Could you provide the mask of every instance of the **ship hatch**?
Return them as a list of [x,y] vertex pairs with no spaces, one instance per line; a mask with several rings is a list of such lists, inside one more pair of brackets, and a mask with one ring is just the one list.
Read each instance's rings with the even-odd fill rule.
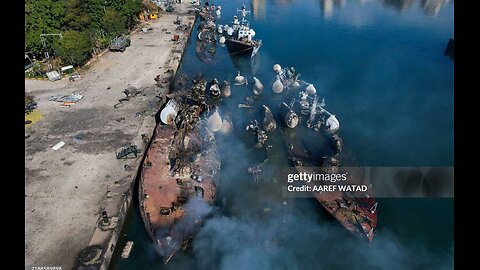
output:
[[170,212],[170,208],[161,208],[160,210],[160,214],[165,215],[169,215],[171,211]]
[[196,186],[195,187],[196,196],[199,198],[203,198],[204,196],[204,189],[202,187]]

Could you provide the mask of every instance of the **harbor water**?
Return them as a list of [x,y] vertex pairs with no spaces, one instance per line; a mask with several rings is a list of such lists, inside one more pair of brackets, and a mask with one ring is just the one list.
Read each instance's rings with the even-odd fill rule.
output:
[[[379,198],[377,234],[370,245],[358,240],[325,211],[315,199],[285,199],[278,193],[280,169],[288,164],[286,148],[279,134],[269,135],[270,151],[254,148],[255,138],[244,128],[250,119],[262,120],[262,109],[237,108],[251,92],[252,76],[256,77],[265,85],[264,93],[256,102],[269,106],[273,112],[280,99],[270,89],[276,78],[271,66],[295,67],[301,79],[314,85],[320,98],[325,98],[326,109],[335,115],[340,122],[339,134],[344,142],[343,151],[348,154],[349,162],[357,166],[453,167],[454,139],[454,60],[443,54],[449,39],[453,37],[454,0],[283,0],[215,0],[208,3],[222,7],[217,24],[229,24],[243,3],[251,12],[246,18],[263,44],[253,61],[229,54],[226,48],[218,44],[211,60],[203,62],[196,53],[196,26],[185,52],[179,74],[184,73],[191,77],[200,74],[208,81],[215,77],[221,82],[228,80],[232,86],[232,96],[223,100],[219,107],[222,115],[230,113],[235,129],[229,136],[219,137],[218,142],[222,155],[222,168],[216,203],[212,206],[211,214],[186,249],[179,252],[165,265],[153,247],[153,243],[142,224],[136,198],[129,214],[110,266],[110,270],[210,269],[453,269],[453,198]],[[120,258],[121,249],[126,241],[134,241],[129,259]],[[238,71],[249,80],[249,87],[233,86]],[[248,168],[260,164],[263,168],[257,181],[247,172]]]

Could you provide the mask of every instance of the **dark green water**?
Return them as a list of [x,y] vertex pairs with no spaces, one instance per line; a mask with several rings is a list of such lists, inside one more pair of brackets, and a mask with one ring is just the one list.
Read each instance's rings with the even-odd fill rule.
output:
[[[453,36],[453,1],[378,0],[338,1],[305,0],[245,1],[248,9],[253,10],[249,21],[263,43],[252,71],[266,87],[260,103],[270,105],[279,101],[271,92],[271,86],[275,78],[272,69],[273,64],[295,67],[303,79],[314,84],[320,97],[325,97],[327,109],[336,115],[341,125],[340,134],[345,143],[344,152],[348,152],[357,165],[374,166],[453,166],[453,76],[454,72],[453,61],[443,53],[449,38]],[[126,240],[134,240],[134,246],[129,259],[113,259],[111,269],[380,269],[453,269],[453,199],[379,199],[377,235],[370,247],[364,244],[347,232],[320,207],[316,201],[308,199],[287,200],[287,205],[283,204],[284,199],[276,192],[279,168],[287,164],[285,150],[279,135],[272,135],[269,142],[273,147],[259,181],[255,183],[245,169],[265,159],[265,152],[252,147],[253,140],[242,130],[244,122],[260,115],[258,110],[246,111],[236,107],[249,92],[244,88],[232,88],[233,96],[221,104],[221,111],[231,111],[237,129],[231,136],[220,140],[223,156],[221,183],[213,215],[204,225],[187,250],[179,253],[165,266],[154,250],[141,221],[136,203],[130,214],[124,228],[126,236],[120,239],[118,246],[122,246]],[[204,64],[195,56],[195,30],[180,71],[189,75],[201,73],[209,80],[215,77],[232,82],[237,72],[236,64],[242,68],[242,74],[251,79],[249,70],[243,70],[245,63],[231,58],[224,47],[218,47],[213,64]],[[222,17],[216,23],[230,24],[231,17],[244,1],[209,1],[222,6]]]

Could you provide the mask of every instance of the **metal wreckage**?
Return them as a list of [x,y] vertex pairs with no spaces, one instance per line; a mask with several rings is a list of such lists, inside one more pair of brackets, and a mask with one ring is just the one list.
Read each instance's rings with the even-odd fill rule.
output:
[[[230,114],[220,115],[218,108],[221,99],[232,95],[231,84],[227,81],[220,82],[215,78],[209,82],[198,76],[189,82],[187,75],[181,75],[175,80],[172,92],[166,95],[169,100],[160,112],[160,120],[142,166],[139,188],[140,210],[146,228],[155,243],[166,264],[175,253],[184,247],[199,229],[203,220],[210,214],[209,205],[213,204],[220,178],[221,162],[215,133],[229,134],[234,127]],[[272,87],[273,92],[282,96],[277,108],[273,111],[265,105],[257,103],[257,97],[263,93],[263,84],[254,76],[250,94],[238,108],[250,108],[262,110],[263,119],[250,121],[244,129],[255,136],[256,140],[254,147],[269,150],[268,137],[280,133],[288,154],[288,159],[298,172],[310,172],[312,167],[321,168],[323,173],[337,173],[340,167],[339,157],[344,143],[337,132],[340,126],[336,117],[325,109],[325,101],[319,99],[314,86],[299,79],[299,75],[293,68],[285,69],[275,64],[274,69],[278,76]],[[377,202],[369,192],[313,192],[313,195],[322,206],[348,230],[361,239],[371,242],[374,236],[377,223]],[[257,182],[262,171],[262,164],[248,168],[249,172]],[[317,149],[319,140],[326,141],[333,150],[327,155]],[[239,73],[235,80],[234,87],[248,86],[248,80]],[[359,179],[363,176],[357,173]]]
[[[186,247],[188,242],[200,228],[204,219],[210,214],[210,205],[214,202],[220,179],[221,160],[215,133],[228,134],[235,128],[229,111],[220,116],[218,106],[222,98],[228,98],[240,88],[251,89],[247,93],[243,103],[238,104],[238,110],[262,110],[262,120],[254,119],[247,123],[244,132],[254,135],[254,148],[270,150],[269,136],[280,134],[292,166],[299,172],[309,172],[314,168],[320,168],[325,173],[337,173],[341,168],[340,157],[344,143],[338,133],[340,124],[336,116],[325,109],[325,100],[319,98],[313,85],[302,80],[294,68],[283,68],[276,63],[273,67],[276,77],[272,85],[272,95],[278,96],[276,106],[262,104],[259,97],[264,94],[264,86],[257,77],[253,77],[251,87],[248,80],[238,72],[232,85],[226,80],[221,83],[215,78],[208,82],[199,75],[191,80],[185,75],[178,76],[173,83],[172,91],[167,96],[168,100],[161,110],[159,116],[161,122],[157,126],[142,166],[139,187],[140,212],[146,228],[166,264],[176,252]],[[362,192],[313,192],[313,197],[337,220],[350,232],[369,243],[373,240],[377,223],[377,203],[370,191]],[[211,13],[212,9],[204,8],[199,14],[202,20],[197,39],[197,56],[203,61],[209,62],[214,57],[212,51],[205,52],[206,44],[215,47],[215,27]],[[254,180],[258,182],[263,163],[247,168]],[[332,150],[326,154],[319,142],[326,142]],[[362,172],[354,172],[352,181],[363,179]]]
[[148,150],[142,168],[139,186],[139,197],[141,214],[147,231],[156,243],[156,247],[166,263],[170,260],[173,255],[185,245],[198,229],[204,217],[209,213],[207,205],[213,203],[219,179],[220,161],[215,138],[211,130],[216,130],[215,123],[210,123],[212,117],[203,118],[211,112],[208,102],[213,101],[206,98],[206,82],[203,78],[194,79],[192,87],[187,87],[187,76],[181,76],[176,81],[173,92],[167,95],[170,99],[161,112],[160,119],[164,124],[158,124],[155,131],[154,137]]

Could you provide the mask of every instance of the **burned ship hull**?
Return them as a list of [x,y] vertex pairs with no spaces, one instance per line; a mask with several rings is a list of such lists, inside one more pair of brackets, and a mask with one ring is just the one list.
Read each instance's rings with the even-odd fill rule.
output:
[[[281,131],[284,143],[287,149],[289,159],[297,171],[301,173],[305,172],[310,174],[323,173],[331,174],[340,172],[341,168],[339,159],[343,146],[343,141],[337,133],[339,127],[339,123],[335,116],[324,109],[325,103],[322,98],[321,102],[312,83],[302,82],[306,87],[302,88],[297,73],[294,68],[283,68],[278,64],[274,64],[273,69],[277,74],[277,81],[273,84],[272,89],[277,94],[284,92],[283,87],[287,89],[284,100],[291,100],[289,105],[284,102],[280,105],[279,117],[283,120]],[[358,237],[370,243],[373,239],[377,223],[376,202],[369,190],[365,191],[345,192],[338,189],[334,191],[312,191],[313,195],[322,206],[348,230]],[[351,168],[348,171],[348,185],[362,185],[364,178],[364,170]],[[275,84],[280,84],[279,88],[275,89]],[[295,112],[299,112],[300,116]]]
[[[326,210],[349,231],[359,238],[369,243],[373,240],[377,223],[376,201],[371,194],[366,193],[360,194],[349,194],[339,191],[334,191],[330,192],[312,192],[312,194],[321,205]],[[284,132],[283,138],[287,146],[288,154],[289,158],[298,172],[314,173],[318,173],[312,169],[321,167],[323,173],[333,173],[338,172],[338,167],[337,160],[333,158],[326,158],[322,160],[315,157],[308,145],[297,137]],[[355,182],[355,179],[351,179],[352,183]]]
[[197,57],[204,63],[210,64],[214,62],[216,51],[216,45],[215,34],[214,29],[208,28],[199,29],[199,34],[198,32],[195,50]]
[[[185,100],[182,103],[183,109],[175,118],[175,122],[170,125],[158,124],[151,145],[148,150],[142,167],[139,183],[139,192],[140,212],[146,229],[153,240],[158,251],[165,263],[192,238],[201,225],[203,220],[209,213],[216,194],[216,190],[219,180],[220,161],[214,136],[206,127],[205,121],[200,120],[200,115],[203,111],[203,106],[190,102],[189,106]],[[204,93],[205,83],[201,81],[191,88],[201,88],[200,94]],[[191,98],[195,94],[193,90],[186,95],[185,99]]]

